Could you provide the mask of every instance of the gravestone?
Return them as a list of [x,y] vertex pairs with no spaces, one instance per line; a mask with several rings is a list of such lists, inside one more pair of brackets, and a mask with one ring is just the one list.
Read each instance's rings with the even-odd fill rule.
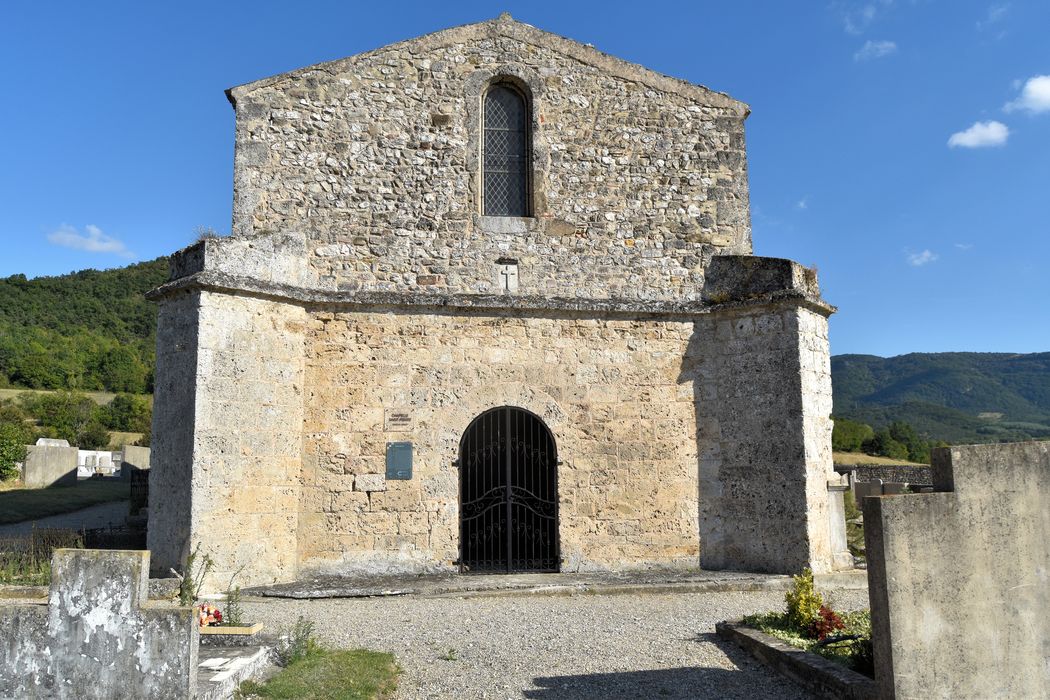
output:
[[75,700],[99,700],[115,698],[190,698],[195,696],[199,637],[197,618],[193,609],[148,600],[149,553],[145,551],[117,551],[60,549],[53,552],[52,579],[48,604],[11,604],[0,607],[0,698],[42,697]]

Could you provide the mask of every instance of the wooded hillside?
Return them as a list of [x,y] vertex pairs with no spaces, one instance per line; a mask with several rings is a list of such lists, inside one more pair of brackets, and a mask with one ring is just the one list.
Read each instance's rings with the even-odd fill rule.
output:
[[897,420],[911,423],[921,434],[954,443],[1050,438],[1050,354],[961,353],[917,353],[888,358],[865,355],[840,355],[832,358],[832,369],[835,415],[878,426]]
[[140,393],[152,391],[156,318],[156,306],[144,298],[145,292],[162,284],[168,276],[167,258],[160,258],[122,268],[104,271],[86,270],[65,275],[28,280],[23,274],[0,279],[0,387],[5,385],[43,389],[72,389]]

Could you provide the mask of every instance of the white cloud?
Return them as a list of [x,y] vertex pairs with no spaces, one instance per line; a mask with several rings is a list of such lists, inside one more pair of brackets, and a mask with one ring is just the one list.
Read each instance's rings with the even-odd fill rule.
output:
[[67,224],[63,224],[47,236],[49,242],[64,247],[91,252],[115,254],[127,258],[135,257],[133,253],[119,240],[103,233],[99,227],[90,224],[85,227],[86,234],[82,234],[74,227]]
[[854,61],[863,61],[881,58],[892,54],[897,51],[897,46],[895,42],[886,40],[876,41],[868,40],[854,55]]
[[984,19],[977,21],[976,25],[978,30],[982,30],[1004,19],[1010,8],[1010,3],[1002,3],[1000,4],[994,4],[989,7]]
[[985,147],[1000,146],[1005,144],[1009,135],[1009,127],[997,121],[988,121],[982,122],[978,121],[964,131],[953,133],[948,140],[948,147],[978,148]]
[[928,264],[937,260],[939,256],[935,253],[927,249],[926,249],[918,253],[907,253],[907,260],[908,264],[916,267]]
[[808,207],[808,196],[797,201],[796,208],[800,210],[806,210]]
[[1031,114],[1037,114],[1050,111],[1050,75],[1038,75],[1030,78],[1025,82],[1018,98],[1006,104],[1003,109],[1007,112],[1020,111],[1026,111]]
[[972,243],[955,243],[954,246],[962,251],[966,251],[970,250],[974,247]]
[[850,0],[840,0],[832,3],[831,7],[841,18],[844,30],[850,34],[858,35],[863,33],[882,12],[892,6],[894,0],[874,0],[867,2],[854,2]]

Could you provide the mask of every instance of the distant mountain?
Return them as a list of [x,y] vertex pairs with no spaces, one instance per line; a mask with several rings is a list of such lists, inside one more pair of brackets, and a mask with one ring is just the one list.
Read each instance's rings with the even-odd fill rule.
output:
[[888,358],[865,355],[840,355],[831,357],[835,415],[864,422],[879,427],[895,420],[905,420],[928,437],[958,443],[1050,438],[1050,354],[961,353],[917,353]]
[[90,269],[59,276],[29,279],[22,274],[0,279],[0,384],[43,389],[73,388],[77,389],[140,392],[151,391],[157,310],[155,305],[144,298],[145,292],[165,282],[168,274],[167,257],[102,272]]

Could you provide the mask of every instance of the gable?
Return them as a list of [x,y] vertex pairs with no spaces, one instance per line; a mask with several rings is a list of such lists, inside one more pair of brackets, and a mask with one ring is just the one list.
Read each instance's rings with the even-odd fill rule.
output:
[[745,117],[749,112],[749,106],[725,94],[687,81],[662,74],[645,67],[605,53],[591,46],[545,31],[515,20],[506,12],[495,19],[442,30],[341,59],[317,64],[233,87],[225,91],[232,104],[260,88],[279,87],[313,74],[337,75],[343,73],[352,73],[358,64],[374,60],[390,52],[407,51],[425,53],[445,47],[501,37],[513,39],[530,46],[545,48],[594,67],[615,77],[639,82],[654,89],[681,95],[698,102],[714,106],[727,107]]

